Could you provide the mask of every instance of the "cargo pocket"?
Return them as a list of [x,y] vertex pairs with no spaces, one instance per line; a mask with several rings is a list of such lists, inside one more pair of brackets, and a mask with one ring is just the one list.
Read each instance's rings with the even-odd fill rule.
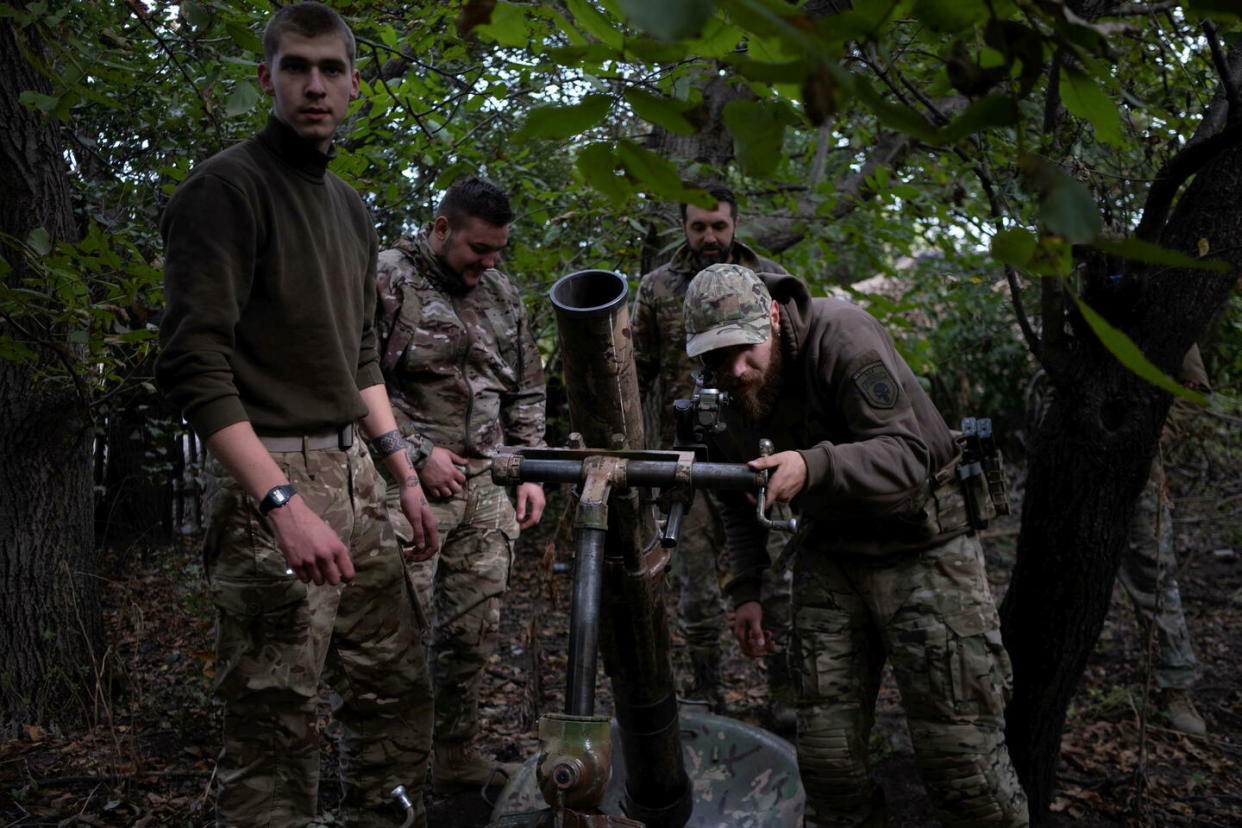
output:
[[308,586],[291,576],[286,579],[235,579],[216,576],[210,580],[210,595],[218,611],[216,686],[221,693],[230,697],[272,689],[289,689],[304,697],[314,696],[317,684],[316,649],[307,598]]
[[947,628],[935,617],[923,616],[914,623],[897,626],[892,630],[889,657],[900,688],[903,705],[911,718],[924,718],[945,707],[949,692],[949,634]]
[[954,707],[958,713],[978,715],[1002,716],[1009,694],[1011,682],[1011,670],[1008,657],[1002,643],[998,619],[992,607],[975,607],[948,616],[945,620],[950,633],[950,674]]
[[838,611],[817,607],[800,606],[796,608],[794,616],[793,649],[792,665],[797,671],[797,683],[800,698],[813,700],[831,697],[838,700],[844,696],[852,699],[857,693],[853,690],[858,678],[853,661],[852,631],[844,614]]

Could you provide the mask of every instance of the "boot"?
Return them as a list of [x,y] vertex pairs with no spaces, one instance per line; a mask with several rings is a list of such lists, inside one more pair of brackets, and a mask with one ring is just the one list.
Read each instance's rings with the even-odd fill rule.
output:
[[1205,721],[1198,712],[1189,691],[1182,689],[1165,689],[1162,694],[1162,707],[1169,720],[1170,727],[1178,731],[1190,734],[1201,734],[1206,732],[1206,726]]
[[689,651],[692,675],[692,682],[685,692],[685,697],[692,701],[706,701],[711,712],[724,715],[726,709],[721,681],[721,651],[717,648],[691,647]]
[[797,722],[797,694],[789,666],[788,653],[784,651],[770,653],[764,657],[769,691],[769,708],[765,724],[769,730],[787,739],[792,739],[796,736]]
[[516,775],[521,766],[517,763],[503,763],[479,754],[470,743],[435,743],[432,767],[433,791],[438,795],[446,795],[462,789],[473,788],[481,789],[485,786],[500,786]]

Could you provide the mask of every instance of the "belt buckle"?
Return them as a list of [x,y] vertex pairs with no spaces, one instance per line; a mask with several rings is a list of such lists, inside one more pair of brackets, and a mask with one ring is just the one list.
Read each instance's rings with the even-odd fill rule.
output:
[[350,449],[353,445],[354,430],[352,424],[340,427],[337,431],[337,436],[338,448],[343,451]]

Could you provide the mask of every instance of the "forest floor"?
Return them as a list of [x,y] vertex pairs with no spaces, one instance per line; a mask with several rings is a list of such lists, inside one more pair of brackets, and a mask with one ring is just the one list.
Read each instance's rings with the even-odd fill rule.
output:
[[[1065,729],[1054,822],[1065,825],[1242,826],[1242,512],[1242,482],[1238,447],[1199,453],[1171,463],[1181,590],[1189,626],[1204,669],[1194,695],[1209,728],[1204,736],[1173,732],[1155,709],[1144,652],[1146,630],[1140,630],[1120,589],[1074,702]],[[105,596],[110,648],[91,660],[115,678],[100,682],[87,714],[94,726],[69,733],[28,726],[18,739],[0,743],[0,825],[195,826],[212,824],[214,758],[219,745],[218,712],[211,699],[212,623],[194,540],[183,545],[108,557]],[[488,668],[482,693],[483,749],[505,760],[522,760],[536,753],[538,714],[562,709],[571,575],[554,562],[551,519],[542,531],[522,544],[504,614],[500,647]],[[873,744],[877,775],[887,791],[893,826],[936,825],[914,768],[895,690],[889,679],[881,691],[879,722]],[[765,719],[766,691],[761,668],[725,641],[727,700],[730,714],[758,725]],[[446,798],[427,796],[433,828],[472,828],[485,825],[491,808],[477,791]],[[1012,562],[1017,523],[1014,517],[996,524],[984,537],[991,577],[1002,593]],[[333,815],[339,795],[333,739],[327,737],[321,798],[324,825],[338,824]],[[610,696],[601,673],[599,707],[610,710]]]

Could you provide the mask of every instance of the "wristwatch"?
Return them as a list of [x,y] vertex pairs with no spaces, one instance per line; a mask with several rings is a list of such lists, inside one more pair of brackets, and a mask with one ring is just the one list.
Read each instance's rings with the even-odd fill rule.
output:
[[292,497],[297,493],[295,488],[289,484],[284,484],[273,487],[260,502],[258,507],[261,515],[265,516],[273,510],[282,507],[287,504]]

